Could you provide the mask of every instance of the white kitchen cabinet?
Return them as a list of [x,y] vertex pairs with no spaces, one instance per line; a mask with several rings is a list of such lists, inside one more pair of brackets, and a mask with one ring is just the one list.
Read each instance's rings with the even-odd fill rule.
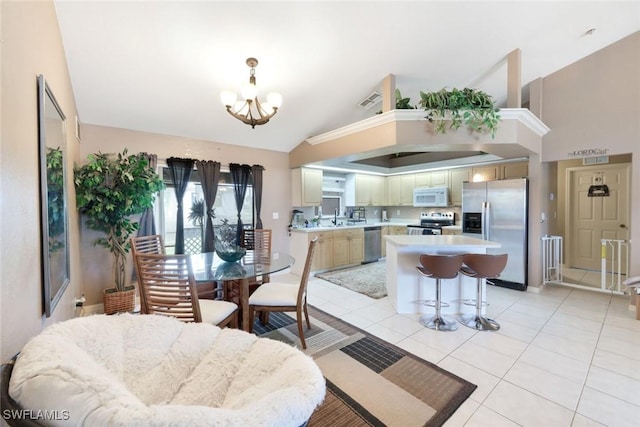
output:
[[405,175],[396,175],[387,177],[387,206],[413,206],[413,191],[415,187],[415,174],[407,174]]
[[291,171],[292,181],[292,206],[296,207],[311,206],[320,206],[322,203],[322,195],[323,175],[322,170],[318,169],[302,168],[296,168]]
[[386,198],[385,177],[381,176],[361,174],[348,174],[346,178],[345,201],[347,206],[382,206],[386,205]]

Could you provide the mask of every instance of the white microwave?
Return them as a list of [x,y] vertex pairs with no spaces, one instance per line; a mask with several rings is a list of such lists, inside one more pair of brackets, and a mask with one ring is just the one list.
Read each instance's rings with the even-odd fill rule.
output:
[[448,187],[424,187],[422,188],[415,188],[413,195],[413,207],[445,207],[449,205],[448,191]]

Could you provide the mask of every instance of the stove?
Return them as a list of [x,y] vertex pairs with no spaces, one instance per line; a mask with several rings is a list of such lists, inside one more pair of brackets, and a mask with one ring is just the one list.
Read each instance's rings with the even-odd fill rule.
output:
[[422,212],[420,215],[420,223],[416,225],[408,225],[408,234],[429,235],[438,235],[442,234],[442,227],[447,226],[455,225],[455,212]]

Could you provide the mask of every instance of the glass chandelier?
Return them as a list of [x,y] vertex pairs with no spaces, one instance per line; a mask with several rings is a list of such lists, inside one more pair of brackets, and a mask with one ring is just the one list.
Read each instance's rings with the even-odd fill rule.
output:
[[242,86],[241,91],[242,100],[237,100],[237,93],[230,91],[223,91],[221,94],[221,100],[227,111],[234,117],[253,128],[257,125],[261,125],[265,124],[277,113],[282,101],[282,96],[277,93],[269,93],[267,96],[267,102],[262,103],[258,100],[255,73],[255,68],[258,64],[257,58],[247,58],[246,63],[250,68],[250,74],[249,83]]

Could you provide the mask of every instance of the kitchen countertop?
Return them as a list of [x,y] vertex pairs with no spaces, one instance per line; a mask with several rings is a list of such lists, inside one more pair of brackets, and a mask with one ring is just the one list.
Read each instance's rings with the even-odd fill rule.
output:
[[388,236],[384,236],[388,244],[398,247],[406,247],[437,248],[445,247],[459,249],[466,247],[485,248],[498,248],[502,246],[498,243],[459,235],[392,235]]
[[290,232],[308,233],[313,232],[326,231],[330,231],[346,229],[355,229],[368,227],[385,226],[406,226],[411,224],[415,224],[415,222],[383,222],[370,222],[366,223],[345,225],[335,226],[326,226],[303,228],[292,228]]

